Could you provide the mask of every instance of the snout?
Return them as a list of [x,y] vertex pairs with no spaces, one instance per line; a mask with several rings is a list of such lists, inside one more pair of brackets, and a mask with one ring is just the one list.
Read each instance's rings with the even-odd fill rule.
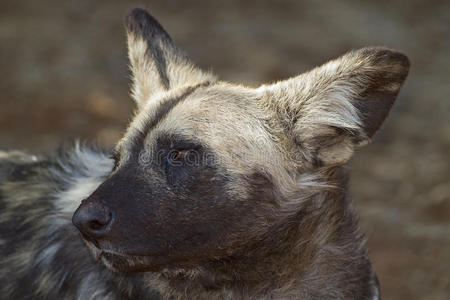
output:
[[75,212],[72,219],[73,224],[77,227],[82,234],[86,236],[91,238],[98,239],[104,237],[109,233],[114,222],[114,216],[112,212],[108,207],[101,203],[96,201],[89,201],[89,199],[85,199]]

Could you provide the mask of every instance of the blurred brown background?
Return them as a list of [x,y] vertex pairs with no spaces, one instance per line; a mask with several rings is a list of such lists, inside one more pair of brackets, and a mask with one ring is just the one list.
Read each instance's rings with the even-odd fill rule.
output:
[[125,12],[136,4],[145,6],[200,66],[213,69],[222,79],[255,85],[296,75],[354,48],[370,45],[383,45],[405,51],[412,61],[411,73],[388,120],[372,145],[360,151],[353,160],[352,193],[361,216],[362,226],[369,239],[370,254],[380,278],[384,299],[450,299],[450,98],[450,1],[444,1],[304,1],[129,1],[88,1],[82,0],[62,1],[50,0],[28,1],[0,0],[0,149],[16,148],[43,151],[54,149],[59,143],[75,137],[110,146],[120,137],[130,117],[133,105],[128,95],[129,85],[124,34],[122,19]]

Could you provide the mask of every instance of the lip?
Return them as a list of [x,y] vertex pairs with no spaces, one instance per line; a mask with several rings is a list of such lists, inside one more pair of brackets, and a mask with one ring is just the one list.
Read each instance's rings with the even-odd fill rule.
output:
[[100,262],[113,272],[128,273],[133,273],[151,271],[156,271],[157,269],[153,265],[151,256],[144,256],[130,255],[110,250],[99,248],[97,244],[95,244],[90,241],[85,239],[85,242],[89,248],[92,255],[95,260]]
[[127,272],[130,270],[131,264],[130,260],[126,257],[126,256],[110,252],[102,251],[100,251],[99,258],[100,261],[107,267],[113,271],[120,272]]
[[102,250],[99,255],[99,259],[106,267],[115,272],[126,273],[154,272],[161,270],[163,265],[156,263],[151,256],[139,256],[122,254],[113,252],[107,251]]

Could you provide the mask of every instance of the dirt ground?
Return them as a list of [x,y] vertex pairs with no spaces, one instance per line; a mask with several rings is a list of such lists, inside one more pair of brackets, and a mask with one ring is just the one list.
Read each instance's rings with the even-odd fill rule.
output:
[[74,136],[110,147],[121,136],[130,117],[133,105],[128,95],[129,80],[122,17],[127,10],[137,4],[145,6],[201,67],[210,68],[225,80],[253,85],[290,77],[337,56],[350,49],[371,45],[383,45],[405,51],[412,61],[411,73],[387,122],[372,144],[359,152],[352,161],[351,190],[361,217],[362,226],[369,240],[370,255],[380,278],[384,299],[450,299],[450,9],[450,1],[397,0],[363,1],[143,1],[61,1],[51,0],[29,1],[0,0],[0,149],[16,148],[47,151]]

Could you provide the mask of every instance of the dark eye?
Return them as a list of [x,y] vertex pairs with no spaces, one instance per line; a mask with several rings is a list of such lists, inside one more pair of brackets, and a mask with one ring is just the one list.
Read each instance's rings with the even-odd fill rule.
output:
[[188,156],[191,152],[191,150],[189,149],[175,149],[177,150],[172,150],[169,155],[169,159],[174,160],[182,160],[188,157]]

